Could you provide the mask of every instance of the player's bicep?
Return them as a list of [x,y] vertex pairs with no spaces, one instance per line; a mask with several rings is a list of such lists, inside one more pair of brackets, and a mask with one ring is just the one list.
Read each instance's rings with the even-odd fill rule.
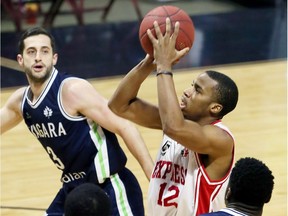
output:
[[85,80],[71,80],[63,85],[62,96],[62,100],[64,107],[65,111],[74,116],[77,115],[82,115],[92,120],[103,127],[112,132],[118,133],[119,120],[118,119],[119,117],[114,114],[108,107],[108,100],[98,93],[95,89],[90,83]]

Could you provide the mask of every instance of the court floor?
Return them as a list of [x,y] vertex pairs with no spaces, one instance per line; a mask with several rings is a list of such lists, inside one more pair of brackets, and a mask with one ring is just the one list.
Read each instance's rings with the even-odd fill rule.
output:
[[[179,97],[183,91],[199,73],[207,69],[218,70],[232,77],[238,85],[240,94],[238,106],[234,112],[222,120],[231,128],[236,140],[236,159],[247,156],[259,158],[271,169],[275,178],[275,186],[271,201],[265,205],[263,216],[269,216],[273,215],[284,216],[287,212],[287,72],[287,59],[269,61],[259,61],[247,63],[232,64],[176,70],[174,78]],[[43,210],[49,205],[60,186],[60,172],[50,160],[42,147],[30,133],[22,121],[20,125],[1,136],[1,215],[6,216],[38,216],[43,214]],[[92,84],[100,93],[109,99],[123,75],[110,78],[91,79]],[[139,127],[145,141],[153,158],[154,158],[161,140],[161,132]],[[128,166],[135,174],[141,185],[145,202],[148,186],[148,182],[138,164],[119,138],[128,157]],[[156,103],[156,79],[152,74],[142,85],[140,95],[150,101]],[[1,103],[4,103],[15,88],[1,89]]]

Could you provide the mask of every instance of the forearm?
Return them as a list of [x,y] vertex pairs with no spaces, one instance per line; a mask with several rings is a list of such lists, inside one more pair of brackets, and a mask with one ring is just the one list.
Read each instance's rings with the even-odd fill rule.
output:
[[14,112],[10,112],[5,108],[1,108],[0,111],[0,120],[1,118],[0,125],[0,134],[2,134],[6,132],[14,127],[19,124],[22,120],[21,116],[18,115]]
[[112,111],[119,114],[123,114],[128,108],[129,105],[132,100],[136,98],[140,87],[143,82],[155,68],[150,58],[147,57],[143,60],[130,71],[122,80],[116,90],[112,96],[109,101],[109,106]]
[[122,135],[122,137],[127,147],[131,153],[138,162],[143,170],[148,180],[150,180],[150,178],[154,165],[153,161],[145,143],[137,128],[133,125],[131,123],[125,130]]
[[172,135],[170,133],[176,130],[180,127],[184,120],[183,114],[181,111],[180,107],[176,93],[172,76],[168,75],[158,75],[157,78],[158,101],[159,113],[160,115],[163,132],[168,135]]

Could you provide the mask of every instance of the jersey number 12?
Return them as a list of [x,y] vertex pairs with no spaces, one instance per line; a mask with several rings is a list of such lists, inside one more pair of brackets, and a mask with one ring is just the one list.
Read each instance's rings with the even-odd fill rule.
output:
[[170,195],[170,196],[163,198],[163,195],[167,185],[167,183],[164,183],[160,185],[160,189],[158,197],[158,205],[167,207],[170,206],[175,206],[176,208],[178,207],[178,203],[174,201],[173,200],[177,198],[179,195],[179,188],[177,186],[173,185],[168,188],[168,191],[172,192],[173,191],[175,192]]

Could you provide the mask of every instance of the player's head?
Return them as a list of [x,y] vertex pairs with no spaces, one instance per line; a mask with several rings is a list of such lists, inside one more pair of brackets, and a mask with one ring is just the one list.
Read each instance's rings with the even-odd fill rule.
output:
[[213,121],[223,118],[223,116],[230,112],[236,107],[238,100],[238,90],[237,86],[233,80],[225,74],[215,71],[208,70],[202,73],[193,82],[191,86],[184,91],[181,100],[180,107],[185,117],[194,121],[201,121],[201,119],[206,117],[213,118]]
[[47,32],[44,28],[40,27],[34,27],[25,31],[22,36],[19,42],[19,53],[17,56],[17,60],[19,64],[23,69],[27,77],[29,83],[33,82],[36,83],[44,83],[50,76],[53,71],[54,65],[56,65],[58,59],[58,55],[55,51],[55,43],[54,39],[51,34]]
[[50,38],[51,44],[52,49],[53,53],[56,53],[56,49],[55,40],[53,36],[45,29],[41,27],[33,27],[31,28],[30,28],[23,33],[19,41],[18,45],[19,53],[22,54],[23,54],[24,48],[25,50],[25,45],[24,40],[29,37],[33,36],[40,35],[40,34],[48,36]]
[[226,193],[226,203],[240,203],[255,207],[262,208],[264,204],[269,202],[272,195],[274,184],[274,177],[268,167],[264,163],[259,160],[253,158],[245,157],[247,158],[242,158],[236,162],[235,166],[232,171],[230,178],[228,187]]
[[238,101],[238,89],[236,84],[231,78],[224,74],[216,71],[215,71],[210,70],[205,72],[210,78],[217,82],[217,84],[214,89],[215,96],[216,102],[222,105],[222,109],[218,114],[219,117],[222,117],[233,110],[236,106]]
[[85,183],[81,185],[72,190],[68,195],[65,202],[64,210],[65,216],[85,216],[93,216],[97,215],[106,216],[110,215],[111,202],[110,199],[103,189],[96,185],[91,183]]

